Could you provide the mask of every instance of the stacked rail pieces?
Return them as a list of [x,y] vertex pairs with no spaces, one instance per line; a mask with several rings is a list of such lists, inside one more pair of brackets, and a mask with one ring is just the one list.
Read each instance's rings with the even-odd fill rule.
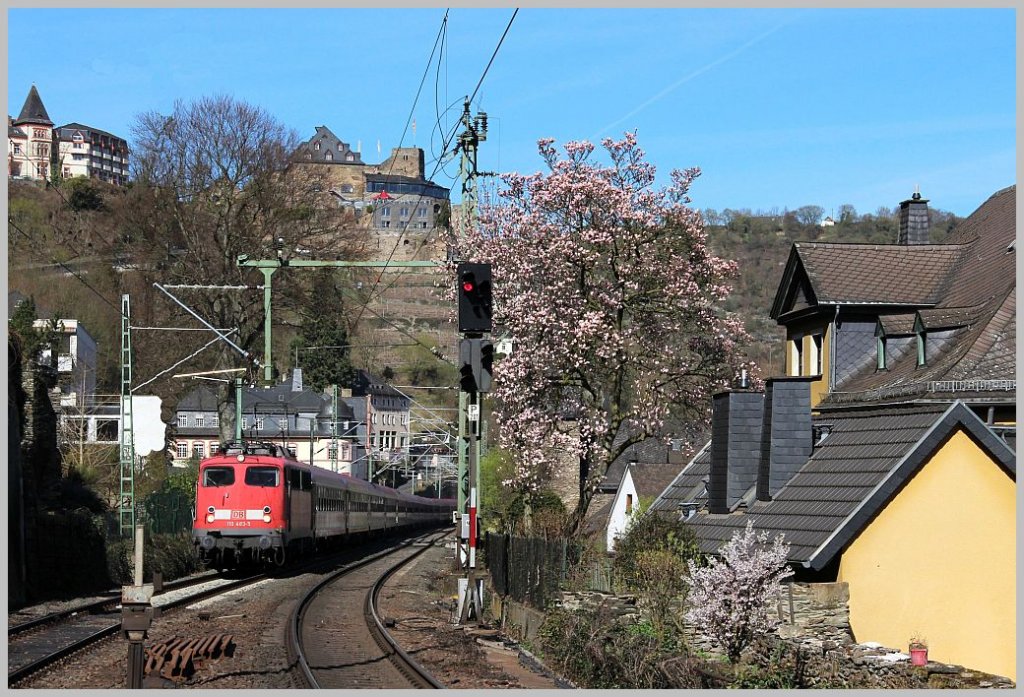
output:
[[156,644],[146,649],[145,675],[156,673],[169,680],[182,681],[189,679],[208,660],[215,661],[223,657],[232,657],[235,647],[232,634],[214,634],[203,637],[189,639],[177,637]]

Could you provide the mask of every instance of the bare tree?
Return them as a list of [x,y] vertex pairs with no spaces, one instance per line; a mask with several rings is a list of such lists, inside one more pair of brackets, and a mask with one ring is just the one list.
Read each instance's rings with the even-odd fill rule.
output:
[[[258,285],[263,278],[256,270],[236,266],[237,255],[287,260],[300,250],[314,257],[364,259],[364,234],[332,201],[321,175],[307,168],[290,168],[290,157],[298,145],[298,137],[261,108],[223,95],[186,103],[178,101],[169,115],[152,112],[140,114],[134,126],[133,177],[136,183],[124,208],[124,243],[139,266],[145,286],[157,283],[229,286]],[[186,303],[217,328],[238,330],[231,340],[247,352],[260,345],[263,328],[263,294],[254,290],[187,290]],[[223,341],[196,359],[205,368],[232,368],[244,365],[243,358]],[[220,429],[222,437],[228,438],[235,430],[227,383],[221,391]],[[167,358],[167,336],[151,335],[135,353],[143,356],[147,347]],[[147,288],[139,287],[144,319],[171,302],[146,297]],[[185,347],[195,349],[213,337],[209,334],[175,340],[179,355]],[[274,291],[303,283],[298,274],[276,274]],[[165,319],[197,324],[181,312]]]

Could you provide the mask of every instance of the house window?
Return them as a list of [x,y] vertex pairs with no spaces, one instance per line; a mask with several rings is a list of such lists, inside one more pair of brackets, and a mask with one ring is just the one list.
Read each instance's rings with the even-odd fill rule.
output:
[[281,430],[286,430],[288,425],[287,418],[280,418],[282,419],[278,419],[278,425]]
[[85,155],[83,154],[78,153],[74,153],[73,152],[72,157],[74,161],[81,161],[85,159]]
[[350,162],[353,162],[355,158],[354,157],[351,153],[346,156],[346,160]]
[[381,208],[381,216],[384,217],[390,217],[390,208],[389,206],[385,206]]
[[886,341],[884,335],[878,335],[876,338],[876,351],[877,355],[876,360],[876,370],[886,370]]
[[180,428],[187,427],[188,415],[180,412],[177,416],[177,426]]
[[194,418],[194,422],[195,426],[200,428],[205,426],[205,418],[203,414],[196,414]]
[[803,375],[803,344],[802,337],[794,338],[790,343],[790,376],[796,376]]
[[39,156],[44,157],[49,155],[49,145],[45,143],[36,143],[36,154]]
[[21,148],[20,144],[16,143],[14,144],[13,145],[13,153],[17,155],[21,155]]
[[46,138],[47,134],[46,130],[42,129],[33,129],[33,138]]
[[923,329],[922,329],[917,332],[917,366],[924,366],[926,362],[926,335]]
[[255,426],[256,430],[263,430],[264,428],[264,421],[263,417],[257,417],[255,420]]
[[328,446],[328,459],[333,460],[338,460],[338,445],[335,443],[333,443]]
[[201,459],[205,457],[205,443],[202,441],[198,441],[193,443],[193,454],[196,458]]
[[325,160],[329,161],[333,161],[334,157],[333,158],[333,153],[329,152],[327,152],[325,156]]
[[633,508],[633,494],[626,494],[626,513],[628,514],[632,512]]
[[187,442],[178,442],[176,445],[176,455],[177,459],[188,459],[188,446]]
[[42,177],[40,178],[45,178],[47,168],[45,164],[37,164],[37,176]]
[[390,228],[391,224],[390,220],[384,220],[382,221],[381,222],[381,227],[386,228]]
[[422,218],[426,217],[426,207],[421,206],[417,209],[417,213],[418,217]]
[[404,218],[408,216],[409,212],[409,208],[407,207],[401,207],[400,210],[400,216]]
[[352,193],[353,191],[353,186],[350,184],[343,184],[341,187],[341,192],[344,193]]
[[314,149],[317,151],[321,150],[320,149],[320,143],[319,141],[314,144]]
[[211,427],[218,427],[219,425],[219,416],[216,414],[212,414],[211,417]]

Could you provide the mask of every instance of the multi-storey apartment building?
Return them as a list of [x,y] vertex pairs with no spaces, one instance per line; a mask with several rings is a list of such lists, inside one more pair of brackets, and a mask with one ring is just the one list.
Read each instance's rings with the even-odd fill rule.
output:
[[36,86],[32,85],[18,118],[9,118],[9,177],[48,182],[54,175],[69,178],[83,176],[122,186],[128,182],[129,151],[127,141],[111,133],[75,122],[55,128],[42,101]]
[[129,148],[125,140],[108,132],[78,123],[72,122],[54,130],[54,139],[57,149],[57,166],[64,178],[82,176],[101,180],[119,186],[124,186],[128,182]]

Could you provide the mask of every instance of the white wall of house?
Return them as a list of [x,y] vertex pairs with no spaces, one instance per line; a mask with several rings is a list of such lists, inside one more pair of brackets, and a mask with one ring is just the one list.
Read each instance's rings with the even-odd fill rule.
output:
[[624,534],[634,511],[639,504],[639,498],[632,478],[631,467],[627,467],[623,475],[618,488],[610,511],[606,538],[608,552],[614,551],[616,539]]

